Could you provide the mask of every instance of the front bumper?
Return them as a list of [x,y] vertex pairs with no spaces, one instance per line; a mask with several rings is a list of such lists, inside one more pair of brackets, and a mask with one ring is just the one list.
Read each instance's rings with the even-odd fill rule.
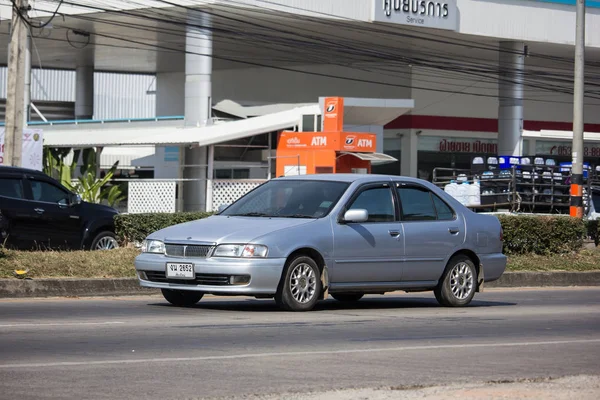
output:
[[[182,258],[168,257],[163,255],[142,253],[135,260],[135,267],[141,287],[200,291],[205,293],[216,294],[265,295],[271,295],[276,293],[286,260],[282,258],[246,259],[222,258]],[[166,280],[165,275],[167,262],[184,263],[193,263],[196,276],[196,280]],[[233,277],[249,277],[249,282],[241,284],[237,283],[233,284],[229,279]]]

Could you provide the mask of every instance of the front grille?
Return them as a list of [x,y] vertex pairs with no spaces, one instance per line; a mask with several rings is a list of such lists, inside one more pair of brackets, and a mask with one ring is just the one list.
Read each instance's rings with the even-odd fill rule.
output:
[[213,246],[205,245],[193,245],[171,244],[166,244],[165,247],[167,256],[178,257],[202,258],[206,258],[210,252]]
[[230,275],[216,274],[203,274],[197,273],[195,279],[191,280],[191,279],[184,280],[174,279],[167,279],[164,271],[144,271],[149,281],[163,283],[172,283],[192,285],[203,285],[224,286],[230,284]]

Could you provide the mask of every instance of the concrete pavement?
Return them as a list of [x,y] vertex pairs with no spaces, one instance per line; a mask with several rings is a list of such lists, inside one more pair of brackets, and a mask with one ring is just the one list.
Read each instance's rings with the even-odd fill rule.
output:
[[272,300],[206,298],[193,308],[184,309],[171,307],[160,296],[70,299],[0,299],[0,398],[111,398],[202,398],[275,394],[317,392],[336,389],[443,385],[530,378],[590,375],[594,380],[600,373],[600,288],[564,288],[560,289],[494,289],[478,294],[470,307],[458,309],[440,308],[430,293],[370,296],[351,306],[332,300],[322,302],[313,313],[291,313],[280,311]]

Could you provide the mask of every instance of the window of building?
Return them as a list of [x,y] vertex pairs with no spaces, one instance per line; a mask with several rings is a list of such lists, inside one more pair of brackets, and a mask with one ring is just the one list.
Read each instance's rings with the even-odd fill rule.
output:
[[249,179],[250,173],[250,169],[214,169],[214,179]]

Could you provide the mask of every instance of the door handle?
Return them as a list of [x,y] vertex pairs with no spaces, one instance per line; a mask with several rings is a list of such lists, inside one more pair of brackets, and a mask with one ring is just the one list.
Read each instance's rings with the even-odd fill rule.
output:
[[45,210],[40,208],[35,208],[34,211],[39,214],[45,213],[44,212]]
[[393,237],[398,237],[400,234],[401,233],[397,230],[389,230],[389,234]]
[[455,235],[453,234],[458,234],[460,232],[459,228],[455,227],[451,227],[449,228],[448,229],[449,233]]

